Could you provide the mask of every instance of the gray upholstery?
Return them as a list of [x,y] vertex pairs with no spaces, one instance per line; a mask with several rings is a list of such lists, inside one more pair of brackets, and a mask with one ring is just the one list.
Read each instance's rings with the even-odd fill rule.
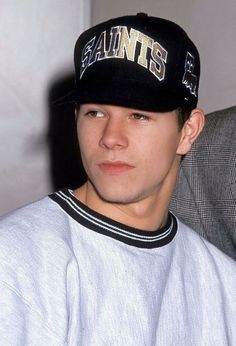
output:
[[171,209],[180,219],[214,244],[223,251],[236,260],[236,106],[211,113],[206,116],[206,124],[202,133],[191,150],[184,158],[181,165],[179,177],[174,195],[171,204]]

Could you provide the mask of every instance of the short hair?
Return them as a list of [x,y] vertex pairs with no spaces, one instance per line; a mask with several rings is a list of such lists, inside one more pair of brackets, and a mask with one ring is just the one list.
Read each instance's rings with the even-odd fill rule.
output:
[[192,111],[194,108],[195,107],[188,106],[186,107],[180,107],[176,109],[177,116],[179,128],[181,130],[183,127],[187,119],[189,119],[190,116]]

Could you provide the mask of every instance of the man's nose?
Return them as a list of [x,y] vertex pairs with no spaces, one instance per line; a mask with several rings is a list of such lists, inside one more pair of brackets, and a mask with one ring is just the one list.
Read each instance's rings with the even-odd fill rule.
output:
[[127,125],[125,121],[126,120],[121,118],[117,117],[112,117],[108,119],[107,120],[106,124],[104,127],[101,138],[99,143],[103,148],[112,149],[121,149],[127,147],[128,143],[127,132]]

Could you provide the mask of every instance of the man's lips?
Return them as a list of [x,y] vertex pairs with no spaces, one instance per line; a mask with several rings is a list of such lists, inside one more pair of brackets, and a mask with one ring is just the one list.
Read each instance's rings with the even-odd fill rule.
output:
[[107,173],[121,173],[126,172],[134,168],[135,167],[127,163],[123,162],[103,162],[97,165],[99,166],[99,167],[102,172]]

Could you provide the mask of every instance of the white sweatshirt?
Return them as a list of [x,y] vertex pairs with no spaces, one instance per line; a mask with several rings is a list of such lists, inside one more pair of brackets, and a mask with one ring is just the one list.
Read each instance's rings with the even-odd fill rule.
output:
[[91,210],[78,201],[69,190],[63,190],[14,212],[1,220],[0,225],[0,345],[5,346],[67,345],[116,346],[167,346],[171,345],[190,346],[213,346],[236,345],[236,263],[194,232],[180,222],[170,213],[167,225],[157,232],[147,232],[129,227],[109,219]]

